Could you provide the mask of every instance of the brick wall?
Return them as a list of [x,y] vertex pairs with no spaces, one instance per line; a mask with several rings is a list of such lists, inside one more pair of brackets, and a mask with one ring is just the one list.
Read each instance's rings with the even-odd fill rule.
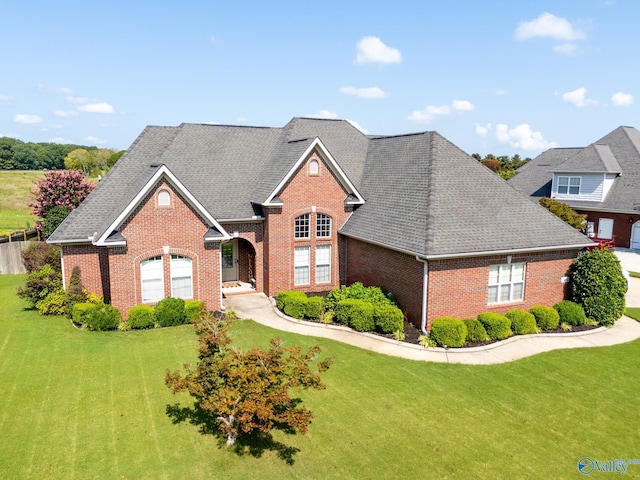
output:
[[[526,269],[524,301],[488,306],[488,281],[490,265],[507,264],[507,255],[428,261],[428,308],[427,312],[428,330],[433,319],[442,316],[451,316],[463,319],[476,317],[478,313],[490,311],[500,313],[516,308],[527,309],[536,304],[551,306],[567,297],[567,284],[560,281],[569,274],[569,268],[578,251],[572,250],[512,255],[511,263],[526,262]],[[352,239],[347,239],[347,284],[359,281],[366,285],[382,286],[393,293],[409,321],[419,327],[421,322],[422,303],[423,265],[413,256],[393,251]]]
[[[347,194],[333,174],[321,160],[314,151],[278,194],[283,203],[282,207],[265,209],[265,237],[269,240],[265,243],[263,260],[264,276],[264,291],[269,295],[276,295],[279,291],[293,289],[309,292],[325,292],[340,285],[340,259],[341,245],[338,240],[337,230],[344,223],[351,211],[351,207],[345,207],[344,202]],[[310,246],[310,283],[306,285],[294,285],[294,250],[295,246]],[[319,245],[331,245],[331,282],[315,283],[315,248]],[[306,213],[310,213],[310,239],[294,239],[294,222],[296,217]],[[331,238],[316,238],[316,213],[323,213],[332,216]],[[319,167],[317,175],[309,172],[309,162],[316,160]]]
[[62,245],[62,260],[64,272],[64,278],[67,286],[74,266],[80,267],[83,287],[89,292],[98,294],[104,298],[106,302],[110,302],[110,274],[106,249],[89,244],[87,245]]
[[[245,282],[249,282],[253,277],[256,281],[256,291],[264,291],[264,272],[262,267],[264,256],[264,237],[263,224],[260,222],[253,222],[249,223],[228,223],[222,224],[223,228],[237,239],[238,243],[237,257],[238,261],[238,272],[239,280]],[[248,265],[251,261],[252,265]]]
[[[111,303],[119,308],[125,317],[130,307],[142,303],[140,273],[140,263],[150,257],[161,256],[163,260],[164,274],[164,297],[171,296],[170,256],[173,254],[186,256],[192,259],[193,298],[204,301],[209,310],[219,310],[221,306],[220,277],[220,251],[218,242],[205,243],[203,239],[208,226],[177,192],[168,184],[161,179],[123,225],[121,232],[127,241],[127,246],[108,249],[109,270],[111,275]],[[157,192],[162,189],[170,191],[170,206],[158,206]]]

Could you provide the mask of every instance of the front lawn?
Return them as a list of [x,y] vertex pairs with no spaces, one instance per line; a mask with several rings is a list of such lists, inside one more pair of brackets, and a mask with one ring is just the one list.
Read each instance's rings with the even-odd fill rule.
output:
[[629,307],[625,309],[625,315],[635,320],[640,322],[640,307]]
[[[639,458],[640,438],[637,416],[638,385],[640,381],[640,341],[612,347],[551,352],[511,363],[492,366],[451,365],[409,361],[377,354],[328,340],[309,338],[272,330],[247,320],[234,323],[230,334],[241,346],[266,345],[271,337],[278,336],[287,344],[322,345],[324,355],[334,356],[334,365],[323,376],[328,389],[304,393],[305,404],[317,415],[306,436],[277,434],[277,440],[298,450],[289,466],[275,451],[245,452],[244,456],[219,448],[215,437],[203,434],[188,422],[173,424],[166,411],[168,405],[188,405],[190,396],[173,396],[164,384],[165,368],[176,369],[196,359],[197,340],[191,326],[124,332],[90,332],[77,330],[63,317],[40,317],[12,294],[24,276],[0,276],[0,431],[2,435],[0,470],[3,479],[40,478],[68,479],[105,478],[275,478],[334,479],[489,478],[566,478],[579,476],[576,463],[583,457],[606,460]],[[626,476],[640,476],[640,465],[630,465]]]

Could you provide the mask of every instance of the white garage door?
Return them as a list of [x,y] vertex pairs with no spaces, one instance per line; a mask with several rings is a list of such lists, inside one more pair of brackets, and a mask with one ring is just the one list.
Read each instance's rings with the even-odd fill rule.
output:
[[613,227],[613,219],[600,218],[598,222],[598,232],[597,237],[603,239],[612,239]]
[[636,222],[632,229],[631,248],[636,250],[640,250],[640,222]]

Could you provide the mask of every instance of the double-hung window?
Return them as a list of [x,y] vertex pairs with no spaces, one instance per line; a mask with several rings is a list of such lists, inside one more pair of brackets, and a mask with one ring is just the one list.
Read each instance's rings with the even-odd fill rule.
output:
[[316,283],[326,283],[331,281],[331,245],[319,245],[316,247],[315,270],[315,279]]
[[513,264],[494,265],[490,266],[489,273],[488,300],[489,304],[505,303],[509,302],[520,301],[524,299],[525,267],[525,263],[511,263]]
[[140,266],[141,278],[142,302],[154,302],[164,298],[164,283],[163,262],[161,256],[155,256],[142,261]]
[[580,191],[581,181],[581,177],[565,176],[558,176],[558,182],[557,193],[560,194],[579,195]]
[[189,299],[193,298],[192,273],[192,260],[188,257],[180,255],[171,255],[171,260],[170,267],[171,273],[171,287],[172,297],[177,298]]
[[295,247],[294,252],[294,285],[308,285],[310,282],[310,246],[301,246],[299,247]]

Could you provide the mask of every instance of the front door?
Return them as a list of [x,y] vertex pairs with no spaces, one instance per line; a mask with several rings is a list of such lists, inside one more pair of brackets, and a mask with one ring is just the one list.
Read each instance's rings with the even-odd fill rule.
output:
[[222,259],[222,281],[225,282],[238,280],[238,272],[237,249],[237,240],[233,240],[229,242],[223,243],[221,247]]
[[640,250],[640,222],[636,222],[632,228],[631,249],[638,250]]

